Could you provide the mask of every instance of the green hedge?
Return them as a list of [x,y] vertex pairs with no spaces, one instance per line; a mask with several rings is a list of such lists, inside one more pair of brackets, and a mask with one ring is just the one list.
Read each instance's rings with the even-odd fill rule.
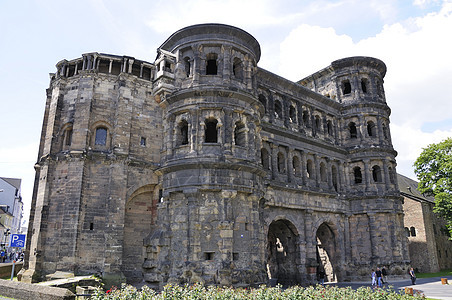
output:
[[278,287],[270,288],[263,286],[259,288],[245,289],[238,289],[227,287],[217,287],[211,286],[207,287],[197,284],[193,285],[179,286],[169,285],[165,286],[163,291],[159,293],[145,286],[139,291],[132,286],[124,285],[121,289],[115,288],[105,291],[98,289],[95,294],[91,299],[96,300],[104,299],[139,300],[196,300],[224,300],[228,299],[271,300],[300,299],[345,299],[366,300],[373,299],[377,300],[382,299],[404,299],[423,298],[423,295],[419,294],[413,296],[398,294],[392,289],[372,289],[369,287],[362,287],[355,290],[349,287],[345,288],[340,288],[332,286],[321,287],[323,286],[300,287],[296,286],[285,289]]

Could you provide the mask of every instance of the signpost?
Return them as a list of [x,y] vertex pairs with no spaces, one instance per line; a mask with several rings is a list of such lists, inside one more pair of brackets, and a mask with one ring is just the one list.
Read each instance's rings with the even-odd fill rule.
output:
[[[26,235],[24,234],[12,234],[11,237],[10,243],[10,247],[17,247],[21,248],[25,247],[25,241]],[[13,262],[11,277],[11,281],[13,280],[15,267],[15,259],[14,257]]]
[[24,234],[12,234],[11,236],[10,247],[18,247],[22,248],[25,247],[25,239],[26,235]]

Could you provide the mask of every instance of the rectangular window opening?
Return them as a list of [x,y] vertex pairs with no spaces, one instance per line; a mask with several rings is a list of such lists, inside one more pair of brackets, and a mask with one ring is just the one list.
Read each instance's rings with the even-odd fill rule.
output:
[[235,252],[233,254],[233,261],[238,261],[239,259],[239,253]]
[[214,252],[204,252],[205,261],[206,260],[208,261],[213,260],[214,256]]
[[92,223],[90,223],[90,230],[92,231],[94,227],[94,224]]
[[146,146],[146,138],[145,137],[141,137],[140,144],[142,146]]

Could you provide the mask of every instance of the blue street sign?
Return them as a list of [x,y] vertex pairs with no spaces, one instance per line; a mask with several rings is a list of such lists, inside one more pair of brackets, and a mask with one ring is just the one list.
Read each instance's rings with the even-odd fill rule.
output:
[[25,241],[26,235],[24,234],[12,234],[11,236],[11,240],[10,247],[25,247]]

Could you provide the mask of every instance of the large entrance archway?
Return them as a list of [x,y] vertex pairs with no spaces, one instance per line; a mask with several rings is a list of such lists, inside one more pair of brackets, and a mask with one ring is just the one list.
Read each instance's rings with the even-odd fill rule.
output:
[[133,193],[126,204],[125,211],[124,233],[123,242],[122,269],[123,274],[125,275],[128,283],[136,283],[142,281],[142,265],[146,256],[143,240],[149,233],[151,229],[151,225],[153,221],[153,212],[155,208],[154,193],[154,188],[153,184],[148,186],[143,186]]
[[268,232],[267,257],[267,271],[270,282],[282,284],[283,286],[294,285],[300,283],[300,275],[298,271],[299,260],[298,233],[294,225],[290,222],[286,220],[279,220],[271,222]]
[[335,234],[334,233],[330,226],[325,223],[322,223],[317,230],[316,234],[317,246],[316,245],[318,267],[317,268],[317,273],[324,270],[325,276],[325,282],[335,282],[338,280],[337,275],[337,271],[335,267],[338,261],[338,255],[337,251]]

